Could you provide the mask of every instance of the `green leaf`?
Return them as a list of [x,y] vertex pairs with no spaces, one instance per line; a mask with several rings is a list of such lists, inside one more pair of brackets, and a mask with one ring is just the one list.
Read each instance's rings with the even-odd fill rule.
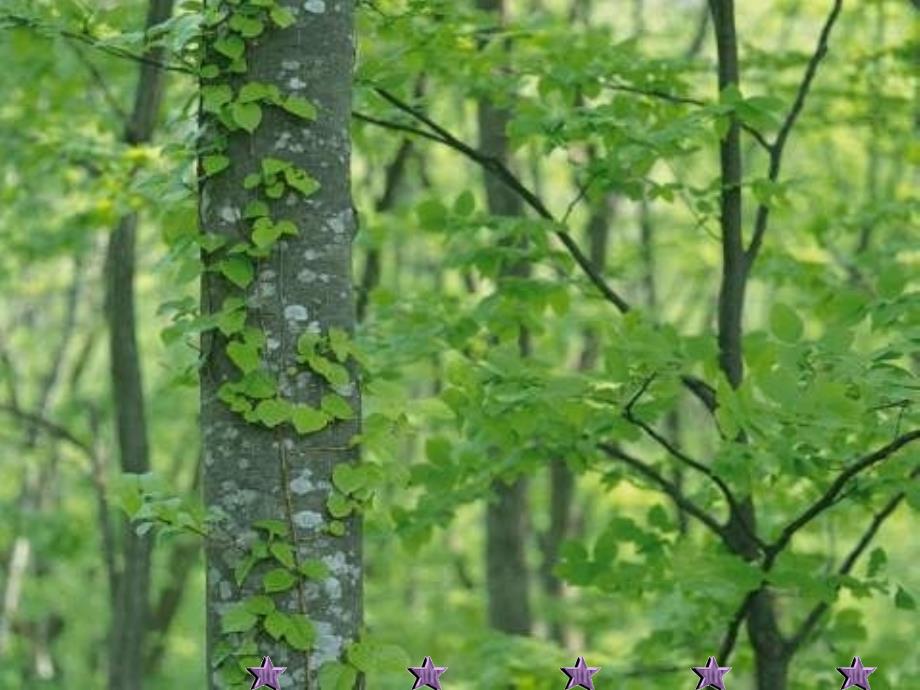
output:
[[261,108],[257,103],[251,102],[245,103],[237,101],[231,107],[231,115],[235,123],[250,133],[253,133],[260,123],[262,119],[262,112]]
[[262,176],[257,173],[251,173],[246,175],[244,179],[243,184],[244,189],[254,189],[262,183]]
[[255,409],[255,413],[259,421],[272,429],[290,418],[291,410],[291,405],[287,402],[277,398],[260,401]]
[[338,361],[342,363],[346,362],[348,357],[352,350],[352,342],[347,332],[340,328],[334,327],[329,329],[328,336],[329,346]]
[[332,492],[328,498],[326,504],[327,509],[333,518],[341,518],[346,517],[351,514],[353,507],[351,501],[343,494],[339,492]]
[[226,348],[226,353],[233,363],[245,374],[255,371],[260,365],[260,359],[259,348],[251,344],[235,340],[230,342]]
[[300,564],[299,572],[306,577],[313,580],[321,580],[327,578],[329,575],[329,569],[320,559],[309,559]]
[[439,201],[434,199],[430,199],[419,204],[416,208],[416,212],[419,218],[420,223],[423,228],[429,230],[442,230],[447,221],[448,213],[446,207]]
[[322,410],[335,418],[343,420],[351,419],[355,416],[354,412],[348,402],[337,394],[331,393],[323,396],[321,403]]
[[234,255],[226,258],[219,265],[219,269],[222,274],[233,283],[244,290],[252,281],[254,276],[254,270],[251,261],[243,255]]
[[272,92],[271,86],[261,82],[249,82],[242,86],[237,97],[237,101],[243,103],[247,103],[269,98]]
[[243,14],[234,13],[229,22],[229,27],[245,38],[250,38],[258,36],[264,31],[264,25],[261,21],[253,17],[249,17]]
[[262,159],[261,164],[261,168],[264,176],[269,177],[276,175],[291,167],[292,163],[273,157],[267,157]]
[[202,108],[204,112],[215,113],[219,113],[222,107],[231,101],[233,97],[233,89],[226,84],[205,85],[201,89]]
[[252,239],[255,245],[261,249],[266,249],[272,247],[277,241],[281,234],[281,230],[278,225],[273,224],[269,218],[262,217],[257,219],[253,226]]
[[264,595],[255,595],[246,599],[243,604],[246,610],[255,615],[266,615],[275,610],[275,604],[272,599]]
[[268,206],[265,202],[258,200],[253,200],[248,202],[243,213],[243,218],[248,219],[260,218],[261,217],[268,216],[270,211]]
[[350,494],[355,492],[362,488],[366,485],[369,475],[368,471],[362,465],[338,464],[333,470],[332,479],[334,486],[345,494]]
[[340,537],[345,534],[345,525],[342,521],[334,520],[328,524],[327,530],[330,535]]
[[[267,532],[270,538],[278,537],[285,538],[288,536],[289,526],[284,522],[277,519],[263,519],[252,524],[254,528]],[[266,557],[268,552],[266,551]]]
[[277,568],[270,571],[263,576],[263,585],[265,592],[270,593],[280,592],[289,590],[296,582],[296,576],[286,569],[282,568]]
[[293,648],[301,651],[305,651],[311,648],[315,640],[315,630],[310,620],[302,614],[288,616],[287,626],[284,635],[286,641]]
[[278,640],[284,635],[288,625],[288,619],[287,615],[275,609],[266,617],[263,623],[263,628],[273,639]]
[[377,672],[382,672],[394,667],[406,666],[409,660],[405,651],[397,645],[385,644],[370,640],[361,640],[350,645],[347,651],[347,660],[359,670],[366,673]]
[[295,21],[293,14],[286,7],[275,6],[270,11],[270,17],[277,27],[283,29],[292,25]]
[[311,369],[322,376],[331,384],[335,386],[342,386],[347,384],[350,379],[347,369],[339,364],[336,364],[318,354],[314,354],[308,358],[308,363]]
[[319,343],[321,339],[319,335],[311,331],[306,331],[298,337],[297,346],[298,354],[302,357],[302,361],[307,361],[315,352],[316,347]]
[[352,666],[340,663],[335,661],[331,661],[323,665],[319,672],[318,677],[319,690],[352,690],[355,684],[357,677],[357,670]]
[[894,599],[896,608],[904,610],[914,610],[917,608],[915,598],[902,587],[899,585]]
[[207,176],[211,176],[229,167],[230,163],[229,157],[224,155],[209,155],[202,158],[202,166],[204,171]]
[[298,168],[291,167],[284,170],[284,174],[285,180],[289,186],[297,190],[304,196],[309,196],[319,189],[320,185],[315,179],[311,177],[303,170]]
[[264,370],[259,369],[247,373],[239,383],[238,388],[240,392],[253,399],[264,399],[273,398],[277,392],[277,381]]
[[248,611],[244,605],[239,604],[227,609],[221,616],[221,628],[223,633],[229,633],[244,632],[249,630],[254,627],[258,620],[256,616]]
[[289,544],[282,542],[274,542],[269,546],[269,550],[273,557],[283,565],[289,568],[295,568],[295,561],[293,549]]
[[453,211],[457,216],[466,217],[471,215],[475,207],[475,199],[471,191],[465,189],[457,198],[454,204]]
[[776,303],[771,307],[769,319],[771,332],[780,340],[790,343],[796,342],[801,338],[803,331],[803,325],[801,320],[793,309],[782,303]]
[[242,586],[254,566],[260,559],[254,555],[249,555],[239,561],[234,567],[234,578],[237,586]]
[[276,183],[269,185],[265,187],[265,194],[271,199],[280,199],[284,192],[285,187],[283,181],[277,181]]
[[245,42],[238,36],[230,34],[219,38],[212,44],[215,50],[231,60],[236,60],[242,57],[245,51]]
[[291,420],[296,430],[300,434],[306,434],[313,433],[322,429],[328,424],[329,419],[327,415],[322,411],[304,404],[299,404],[292,407]]
[[309,121],[315,120],[317,112],[312,103],[302,97],[292,96],[283,101],[281,107],[288,112],[296,116]]
[[290,236],[298,236],[298,229],[294,222],[287,220],[281,220],[276,223],[276,227],[279,232],[279,236],[289,235]]

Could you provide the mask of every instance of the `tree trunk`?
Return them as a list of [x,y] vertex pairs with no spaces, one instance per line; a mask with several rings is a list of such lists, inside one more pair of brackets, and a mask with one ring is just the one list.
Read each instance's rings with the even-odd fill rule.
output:
[[[532,622],[529,599],[529,576],[525,553],[527,529],[527,478],[519,477],[509,484],[499,481],[492,486],[496,498],[488,502],[486,520],[486,562],[489,623],[494,629],[511,634],[530,634]],[[506,131],[509,114],[484,98],[478,104],[478,120],[480,151],[504,163],[508,160],[508,143]],[[489,212],[497,216],[518,216],[523,212],[520,198],[494,175],[486,175],[484,180]],[[500,22],[504,15],[503,0],[479,0],[478,7],[482,10],[495,13]],[[521,328],[519,339],[521,355],[526,356],[529,349],[529,335]],[[505,270],[508,275],[527,275],[527,266],[510,266]]]
[[[732,388],[738,388],[743,380],[742,321],[748,269],[742,230],[742,168],[739,121],[733,115],[728,130],[720,144],[721,184],[721,224],[723,259],[718,318],[718,337],[720,366]],[[780,632],[774,596],[764,584],[753,596],[747,615],[747,631],[754,649],[757,685],[757,690],[787,690],[788,657],[785,642]],[[732,85],[740,87],[738,54],[733,0],[709,0],[716,40],[718,59],[718,81],[720,92]],[[756,529],[755,508],[751,496],[744,496],[731,514],[726,530],[731,537],[733,551],[747,560],[756,560],[758,553],[747,532]],[[746,442],[742,436],[737,442]]]
[[[280,237],[266,257],[252,262],[255,280],[243,290],[212,268],[229,257],[225,249],[205,258],[209,267],[202,279],[202,312],[217,313],[227,298],[245,297],[247,326],[263,334],[265,346],[258,349],[258,367],[277,387],[278,404],[319,406],[321,398],[332,391],[324,379],[297,358],[298,339],[308,331],[325,337],[333,327],[351,334],[355,323],[350,250],[357,225],[350,194],[350,143],[349,128],[354,47],[352,1],[306,3],[289,1],[279,3],[289,9],[294,22],[282,29],[266,20],[266,31],[255,39],[246,39],[245,57],[248,67],[245,77],[220,76],[204,85],[230,81],[236,92],[243,83],[258,82],[278,87],[282,98],[299,97],[315,105],[316,120],[305,119],[263,102],[262,119],[252,134],[237,129],[226,134],[215,118],[203,118],[205,136],[212,146],[225,140],[229,167],[202,182],[199,214],[203,231],[219,234],[234,243],[249,239],[252,222],[241,218],[248,203],[265,202],[275,223],[287,218],[297,226],[297,234]],[[239,687],[231,674],[239,658],[222,659],[236,644],[254,638],[255,656],[269,655],[274,665],[287,667],[280,680],[283,687],[316,688],[318,671],[325,662],[341,659],[347,645],[357,637],[362,621],[361,521],[354,513],[345,520],[341,537],[327,512],[333,469],[358,457],[352,439],[359,430],[360,400],[353,370],[347,383],[335,386],[355,414],[349,421],[334,421],[318,431],[300,434],[286,421],[268,429],[264,421],[247,422],[218,396],[223,383],[240,379],[238,368],[227,354],[228,338],[214,330],[203,338],[202,349],[207,358],[201,381],[201,417],[204,460],[203,483],[206,506],[219,516],[210,528],[207,543],[207,648],[209,689]],[[264,519],[278,520],[288,529],[283,541],[294,545],[295,570],[307,560],[323,561],[329,574],[321,583],[298,578],[295,586],[271,595],[277,610],[316,632],[313,643],[296,645],[286,636],[276,640],[260,628],[246,635],[222,632],[222,614],[254,594],[263,594],[263,576],[281,563],[263,560],[241,578],[234,574],[257,537],[266,535],[253,524]],[[258,173],[267,157],[280,160],[305,171],[319,182],[318,190],[307,195],[288,187],[276,201],[264,193],[266,188],[244,189],[246,175]],[[228,61],[212,49],[211,37],[206,59],[226,67]],[[230,338],[239,345],[239,333]]]
[[[110,366],[121,471],[137,475],[149,472],[150,466],[141,369],[137,347],[134,299],[135,246],[138,217],[133,213],[120,219],[110,238],[106,261],[106,302],[109,325]],[[149,603],[151,537],[138,535],[132,525],[125,522],[122,537],[122,561],[110,630],[110,649],[109,690],[139,690],[143,684],[143,655]],[[124,139],[129,145],[149,141],[153,132],[163,90],[163,72],[151,63],[142,63],[132,113],[125,124]],[[147,29],[162,23],[172,15],[173,0],[151,0],[145,25]],[[163,51],[156,47],[146,57],[159,62]]]

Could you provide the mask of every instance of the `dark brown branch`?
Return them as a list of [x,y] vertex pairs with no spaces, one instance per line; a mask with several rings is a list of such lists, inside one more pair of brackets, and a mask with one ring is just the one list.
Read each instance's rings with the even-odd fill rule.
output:
[[[838,576],[844,576],[848,575],[860,557],[866,550],[884,522],[897,508],[905,497],[905,492],[900,492],[891,499],[873,518],[866,530],[842,563],[838,571]],[[789,653],[795,652],[812,632],[830,606],[828,602],[822,601],[813,608],[787,644],[787,649]],[[916,470],[911,474],[912,478],[917,476],[920,470]],[[836,590],[840,589],[841,585],[837,583]]]
[[676,485],[644,462],[632,456],[616,446],[608,443],[602,443],[597,446],[608,456],[621,461],[653,482],[678,505],[688,514],[692,516],[702,523],[727,544],[729,540],[724,528],[714,518],[688,499]]
[[96,66],[83,52],[75,43],[68,43],[80,62],[86,68],[104,99],[122,126],[128,122],[129,116],[127,112],[123,109],[109,87],[102,74]]
[[920,438],[920,428],[900,436],[883,447],[864,456],[847,467],[832,483],[820,498],[784,528],[776,541],[767,548],[767,558],[765,565],[772,564],[779,552],[783,550],[789,542],[794,534],[823,512],[834,505],[839,494],[850,479],[892,455],[903,447]]
[[[40,32],[49,31],[63,38],[79,42],[112,56],[133,61],[137,63],[162,70],[194,75],[198,72],[193,66],[184,64],[168,64],[141,54],[137,54],[120,48],[100,43],[98,38],[86,33],[75,32],[57,27],[44,25],[32,19],[16,15],[4,15],[0,17],[0,22],[5,21],[12,26],[32,29]],[[0,25],[0,29],[6,28]]]
[[[644,89],[621,83],[602,80],[601,84],[608,89],[662,100],[680,105],[691,105],[702,107],[708,104],[701,99],[676,95],[656,89]],[[762,148],[769,152],[772,148],[771,144],[761,132],[752,126],[740,122],[741,129],[752,136]]]
[[569,233],[562,228],[554,216],[537,196],[529,189],[499,160],[483,154],[457,138],[422,112],[382,88],[374,88],[375,92],[398,109],[410,115],[427,126],[447,145],[462,153],[496,176],[519,196],[541,217],[559,226],[554,233],[563,244],[589,279],[607,300],[614,304],[620,312],[625,313],[630,310],[630,306],[604,279],[593,267],[588,257],[583,253]]
[[[649,387],[654,377],[648,377],[638,393],[633,396],[624,408],[623,415],[625,419],[642,430],[678,461],[704,475],[715,484],[724,497],[733,513],[740,516],[742,512],[734,494],[722,478],[708,466],[690,456],[662,435],[650,425],[636,416],[633,411],[635,405]],[[743,518],[740,523],[750,539],[762,549],[767,547]]]
[[53,437],[67,442],[79,450],[88,457],[92,457],[93,451],[90,445],[80,439],[66,428],[43,417],[27,412],[8,404],[0,404],[0,412],[5,413],[44,431]]
[[[772,183],[779,178],[784,150],[789,136],[803,108],[819,65],[827,52],[829,37],[842,8],[842,0],[834,0],[834,3],[821,31],[816,49],[809,61],[792,106],[781,126],[776,138],[768,147],[770,155],[768,178]],[[770,207],[768,203],[761,203],[756,210],[754,232],[745,255],[746,270],[750,271],[761,248],[769,221]]]
[[[399,109],[407,113],[433,130],[433,132],[355,112],[351,115],[359,120],[382,127],[417,135],[452,148],[498,176],[534,210],[543,218],[559,225],[555,218],[538,197],[518,180],[501,162],[485,156],[458,139],[423,113],[382,89],[376,89],[379,94]],[[623,314],[631,310],[631,305],[609,286],[600,273],[583,253],[568,232],[558,229],[555,233],[604,297]],[[702,402],[711,413],[717,405],[714,389],[696,377],[684,376],[680,378],[690,392]]]

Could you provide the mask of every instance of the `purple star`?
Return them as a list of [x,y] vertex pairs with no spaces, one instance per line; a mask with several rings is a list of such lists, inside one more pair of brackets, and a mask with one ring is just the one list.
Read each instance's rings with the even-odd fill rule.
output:
[[421,667],[409,667],[407,670],[417,678],[411,690],[415,690],[423,685],[426,685],[434,690],[441,690],[439,676],[447,670],[447,667],[435,667],[430,656],[426,656]]
[[865,667],[862,662],[860,656],[854,656],[851,667],[837,667],[837,670],[846,678],[840,690],[842,690],[851,686],[856,686],[865,690],[871,690],[868,677],[878,667]]
[[598,667],[588,667],[583,657],[578,657],[574,667],[562,667],[560,670],[570,678],[564,690],[568,690],[574,686],[578,685],[589,690],[594,690],[593,682],[591,677],[600,670]]
[[695,690],[700,690],[708,686],[712,686],[721,690],[725,690],[723,678],[724,674],[730,671],[732,667],[719,667],[715,657],[711,656],[707,660],[707,665],[703,667],[692,667],[692,669],[700,678]]
[[264,656],[261,667],[248,667],[247,669],[255,678],[251,690],[264,686],[271,688],[274,690],[279,690],[279,682],[278,678],[286,669],[286,667],[274,667],[269,656]]

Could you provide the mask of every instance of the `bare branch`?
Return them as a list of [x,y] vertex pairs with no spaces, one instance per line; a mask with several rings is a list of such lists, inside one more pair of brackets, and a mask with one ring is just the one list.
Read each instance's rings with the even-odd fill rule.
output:
[[[815,51],[809,61],[792,106],[780,128],[775,141],[768,146],[770,157],[768,179],[774,183],[779,177],[784,149],[789,136],[802,110],[818,68],[819,64],[827,53],[829,37],[842,8],[843,0],[835,0],[821,31]],[[746,270],[749,271],[759,253],[768,224],[770,209],[768,204],[760,203],[756,211],[754,232],[745,256]]]

